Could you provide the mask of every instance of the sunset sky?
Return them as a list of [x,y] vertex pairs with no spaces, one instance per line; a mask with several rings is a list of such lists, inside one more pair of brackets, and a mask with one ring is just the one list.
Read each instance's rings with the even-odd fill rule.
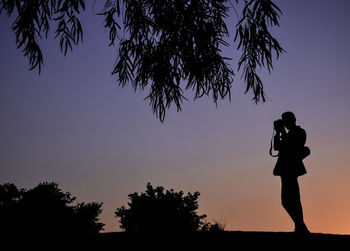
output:
[[[259,231],[294,231],[294,225],[280,203],[280,178],[271,174],[276,160],[268,155],[272,131],[272,122],[288,109],[296,114],[297,121],[307,132],[307,143],[312,153],[304,162],[309,173],[299,179],[305,221],[311,232],[350,234],[350,32],[350,0],[277,0],[273,1],[283,10],[279,28],[273,33],[286,51],[274,64],[274,69],[270,75],[263,69],[261,73],[268,99],[265,103],[256,105],[251,101],[252,93],[244,94],[244,83],[237,73],[232,90],[232,100],[219,102],[217,108],[210,98],[204,98],[194,101],[191,93],[185,93],[190,102],[184,102],[182,111],[178,114],[174,108],[168,112],[163,124],[153,114],[145,97],[148,93],[139,91],[135,93],[129,85],[122,89],[111,74],[116,56],[117,47],[108,47],[108,34],[103,27],[103,18],[93,14],[92,1],[88,1],[87,9],[81,16],[84,32],[84,42],[65,57],[59,50],[59,40],[53,40],[54,32],[53,26],[48,40],[41,41],[44,57],[44,65],[40,76],[36,70],[29,71],[28,61],[16,47],[15,38],[10,28],[13,20],[0,15],[0,183],[14,183],[20,188],[32,188],[40,182],[50,181],[59,183],[63,191],[68,191],[81,202],[103,202],[102,222],[106,224],[105,231],[119,231],[118,222],[114,217],[115,209],[128,202],[128,193],[145,191],[147,182],[170,189],[194,192],[199,190],[199,213],[206,213],[209,221],[215,220],[226,223],[226,230]],[[237,72],[237,59],[239,55],[235,45],[224,50],[224,56],[233,57],[233,69]],[[232,14],[229,23],[236,23],[236,17]],[[233,36],[227,39],[233,45]]]

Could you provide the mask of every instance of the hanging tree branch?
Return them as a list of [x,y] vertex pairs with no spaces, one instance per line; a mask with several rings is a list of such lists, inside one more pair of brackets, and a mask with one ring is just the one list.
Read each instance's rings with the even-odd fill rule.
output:
[[[230,1],[226,0],[105,0],[103,10],[98,14],[104,16],[104,26],[108,31],[109,45],[113,46],[118,43],[118,54],[112,75],[116,76],[121,86],[131,85],[134,90],[149,90],[147,98],[155,115],[163,122],[167,111],[173,103],[180,112],[182,103],[186,99],[184,92],[192,92],[195,99],[205,96],[210,96],[216,104],[219,99],[230,98],[230,92],[233,81],[234,73],[229,63],[230,59],[223,56],[221,49],[229,45],[226,41],[229,35],[229,30],[224,19],[229,16],[230,7],[238,4],[239,0]],[[31,70],[37,68],[40,73],[43,62],[43,56],[38,42],[44,34],[46,38],[51,24],[56,23],[56,38],[60,38],[60,48],[64,55],[82,40],[83,32],[81,24],[77,16],[85,7],[85,0],[1,0],[0,5],[0,15],[3,11],[9,16],[18,13],[12,27],[16,37],[17,48],[22,48],[24,56],[28,57]],[[274,26],[279,26],[281,11],[271,0],[240,0],[244,5],[242,16],[238,21],[234,41],[238,42],[238,50],[243,51],[238,63],[238,71],[243,70],[242,75],[246,84],[246,93],[252,89],[253,99],[256,103],[266,101],[262,82],[256,70],[261,67],[267,67],[269,72],[273,67],[272,63],[274,54],[278,57],[284,51],[278,42],[271,34],[269,29]]]
[[235,41],[239,40],[238,49],[242,48],[242,54],[238,63],[238,69],[243,68],[243,74],[246,85],[246,93],[252,88],[254,96],[253,99],[257,104],[261,98],[264,103],[265,99],[265,94],[263,90],[263,84],[260,78],[256,72],[257,67],[266,67],[270,73],[273,67],[272,62],[273,51],[274,53],[275,51],[277,59],[284,51],[276,39],[271,34],[268,29],[268,27],[279,26],[278,20],[282,12],[271,0],[253,0],[249,1],[245,0],[245,6],[242,13],[242,18],[238,23],[235,37]]
[[12,29],[16,37],[16,44],[18,49],[22,49],[23,55],[29,59],[30,70],[37,68],[40,74],[43,63],[43,56],[39,45],[39,41],[43,35],[47,38],[51,23],[56,23],[57,25],[55,38],[60,38],[60,49],[66,55],[68,48],[72,51],[72,44],[76,45],[83,40],[83,32],[81,24],[79,20],[76,16],[80,11],[85,9],[85,0],[43,0],[39,1],[35,0],[2,0],[0,3],[0,14],[4,11],[7,16],[10,16],[15,13],[17,14],[16,18],[12,26]]

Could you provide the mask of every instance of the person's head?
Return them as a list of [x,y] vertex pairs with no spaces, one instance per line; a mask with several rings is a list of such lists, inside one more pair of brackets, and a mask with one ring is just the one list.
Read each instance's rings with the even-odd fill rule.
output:
[[294,113],[293,113],[289,111],[282,113],[282,120],[286,128],[289,130],[294,127],[296,126],[296,119]]

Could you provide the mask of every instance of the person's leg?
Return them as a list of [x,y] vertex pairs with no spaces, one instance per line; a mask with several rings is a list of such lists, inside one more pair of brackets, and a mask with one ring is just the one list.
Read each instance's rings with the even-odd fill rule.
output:
[[281,191],[281,199],[282,205],[286,211],[292,219],[294,222],[293,211],[293,207],[291,199],[291,191],[290,182],[288,178],[282,177],[281,180],[281,186],[282,184]]
[[281,196],[282,204],[285,209],[289,215],[292,219],[295,225],[295,231],[298,232],[308,232],[308,231],[303,219],[303,212],[301,203],[300,198],[300,193],[298,181],[296,177],[294,178],[287,178],[283,177],[282,180],[282,187]]

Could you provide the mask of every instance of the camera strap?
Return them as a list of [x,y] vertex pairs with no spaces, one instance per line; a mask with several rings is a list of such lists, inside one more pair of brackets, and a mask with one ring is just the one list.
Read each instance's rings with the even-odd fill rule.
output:
[[270,147],[269,152],[270,156],[274,157],[278,157],[279,156],[278,152],[275,156],[272,152],[273,148],[273,141],[275,134],[273,130],[272,137],[270,143]]

